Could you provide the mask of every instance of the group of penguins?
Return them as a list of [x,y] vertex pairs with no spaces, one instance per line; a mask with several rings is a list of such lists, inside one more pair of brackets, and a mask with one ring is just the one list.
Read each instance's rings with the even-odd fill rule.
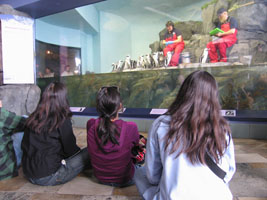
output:
[[125,60],[120,60],[116,63],[112,63],[112,72],[118,72],[130,70],[135,69],[150,69],[163,67],[167,67],[171,59],[172,55],[171,51],[170,53],[169,51],[166,57],[164,56],[162,51],[160,52],[153,52],[152,54],[148,54],[140,56],[139,57],[137,61],[136,60],[132,60],[130,56],[126,56]]
[[[165,57],[162,51],[157,51],[159,52],[153,52],[152,54],[148,54],[140,56],[139,57],[137,61],[136,60],[132,60],[130,56],[126,56],[125,60],[120,60],[116,63],[112,63],[112,72],[130,71],[134,69],[140,70],[145,69],[149,69],[165,67],[166,68],[169,64],[171,60],[173,52],[168,52],[166,56]],[[208,62],[208,53],[209,49],[205,48],[202,53],[202,54],[199,59],[199,63],[204,63]],[[182,52],[179,62],[182,62],[183,53]]]

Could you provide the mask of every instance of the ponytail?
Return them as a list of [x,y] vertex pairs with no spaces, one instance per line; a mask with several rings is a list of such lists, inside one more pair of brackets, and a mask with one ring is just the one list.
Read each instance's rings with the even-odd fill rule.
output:
[[104,145],[109,141],[110,141],[114,144],[120,145],[116,137],[117,136],[119,135],[116,124],[112,122],[111,122],[110,118],[106,117],[102,117],[104,118],[100,118],[99,127],[98,125],[97,132],[98,136],[101,140],[101,144]]
[[100,115],[100,120],[99,124],[97,128],[97,134],[101,141],[101,144],[104,145],[109,141],[115,144],[119,145],[119,141],[115,138],[119,136],[119,132],[118,128],[115,123],[110,120],[117,118],[116,117],[121,104],[121,101],[120,94],[117,87],[113,86],[109,86],[111,87],[102,87],[99,91],[97,95],[97,102],[96,100],[97,106],[97,110]]

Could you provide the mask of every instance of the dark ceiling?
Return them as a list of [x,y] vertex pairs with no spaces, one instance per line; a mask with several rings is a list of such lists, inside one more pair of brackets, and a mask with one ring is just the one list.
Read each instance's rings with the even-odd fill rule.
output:
[[68,10],[82,6],[91,4],[103,1],[106,1],[104,0],[0,0],[0,4],[7,4],[11,5],[14,9],[24,12],[28,14],[35,19],[38,18],[46,16],[60,12]]

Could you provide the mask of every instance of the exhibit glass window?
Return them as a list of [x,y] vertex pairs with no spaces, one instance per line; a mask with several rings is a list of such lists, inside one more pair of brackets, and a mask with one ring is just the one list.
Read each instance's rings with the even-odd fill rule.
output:
[[[71,106],[78,106],[95,107],[95,97],[99,88],[106,85],[115,85],[119,86],[124,106],[131,108],[167,108],[174,99],[183,81],[187,75],[196,70],[205,70],[211,73],[218,83],[220,100],[223,109],[248,110],[267,110],[267,42],[266,35],[267,31],[266,24],[267,10],[264,1],[250,1],[234,0],[230,1],[190,0],[169,0],[165,1],[159,0],[109,0],[77,8],[37,19],[36,24],[36,50],[37,84],[43,89],[50,81],[57,80],[64,82],[67,86]],[[227,10],[229,23],[231,18],[236,19],[235,30],[237,41],[226,50],[227,62],[210,63],[208,43],[219,38],[209,33],[220,24],[217,11],[222,6]],[[164,42],[167,32],[165,24],[171,20],[181,36],[185,46],[177,59],[177,65],[170,67],[168,64],[173,55],[164,53],[167,46]]]

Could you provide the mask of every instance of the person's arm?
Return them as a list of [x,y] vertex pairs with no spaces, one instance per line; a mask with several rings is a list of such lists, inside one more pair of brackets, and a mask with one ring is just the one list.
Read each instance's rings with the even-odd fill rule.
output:
[[26,119],[21,116],[17,116],[15,113],[11,112],[8,111],[3,108],[2,107],[2,103],[0,100],[0,126],[1,128],[5,128],[12,131],[16,129],[17,127],[20,130],[24,128],[24,126]]
[[169,44],[178,43],[182,41],[182,36],[181,35],[179,36],[178,37],[176,40],[165,42],[167,41],[163,40],[163,44],[167,44],[168,45]]
[[164,35],[164,40],[162,40],[162,42],[165,46],[166,42],[167,36],[167,31]]
[[182,36],[180,34],[175,41],[174,39],[174,43],[178,43],[182,41]]
[[177,35],[177,39],[175,40],[166,42],[164,39],[165,43],[162,44],[167,44],[168,45],[169,44],[178,43],[182,41],[182,35],[180,31],[176,29],[175,30],[175,34]]
[[217,36],[220,37],[227,35],[234,34],[235,33],[237,28],[238,28],[238,24],[235,18],[231,17],[230,20],[230,30],[226,32],[222,33],[218,33]]
[[231,29],[229,31],[222,33],[218,33],[217,36],[220,37],[227,35],[234,34],[236,30],[235,28]]
[[77,146],[76,141],[76,139],[73,132],[71,121],[70,119],[66,119],[62,126],[59,128],[59,132],[60,132],[63,149],[65,158],[67,158],[73,155],[79,151],[81,149]]
[[132,134],[132,140],[135,145],[139,144],[139,141],[140,137],[138,129],[136,124],[132,122],[133,123],[131,132]]
[[158,130],[159,122],[160,124],[159,120],[156,120],[152,125],[149,131],[148,136],[146,153],[146,157],[145,162],[146,172],[147,178],[152,185],[158,185],[161,177],[163,167],[161,162],[159,145],[157,132]]
[[234,146],[232,138],[230,140],[229,146],[227,148],[226,152],[225,152],[229,166],[228,171],[226,171],[226,175],[224,179],[225,183],[229,183],[229,182],[232,178],[236,170],[235,155],[234,150]]

